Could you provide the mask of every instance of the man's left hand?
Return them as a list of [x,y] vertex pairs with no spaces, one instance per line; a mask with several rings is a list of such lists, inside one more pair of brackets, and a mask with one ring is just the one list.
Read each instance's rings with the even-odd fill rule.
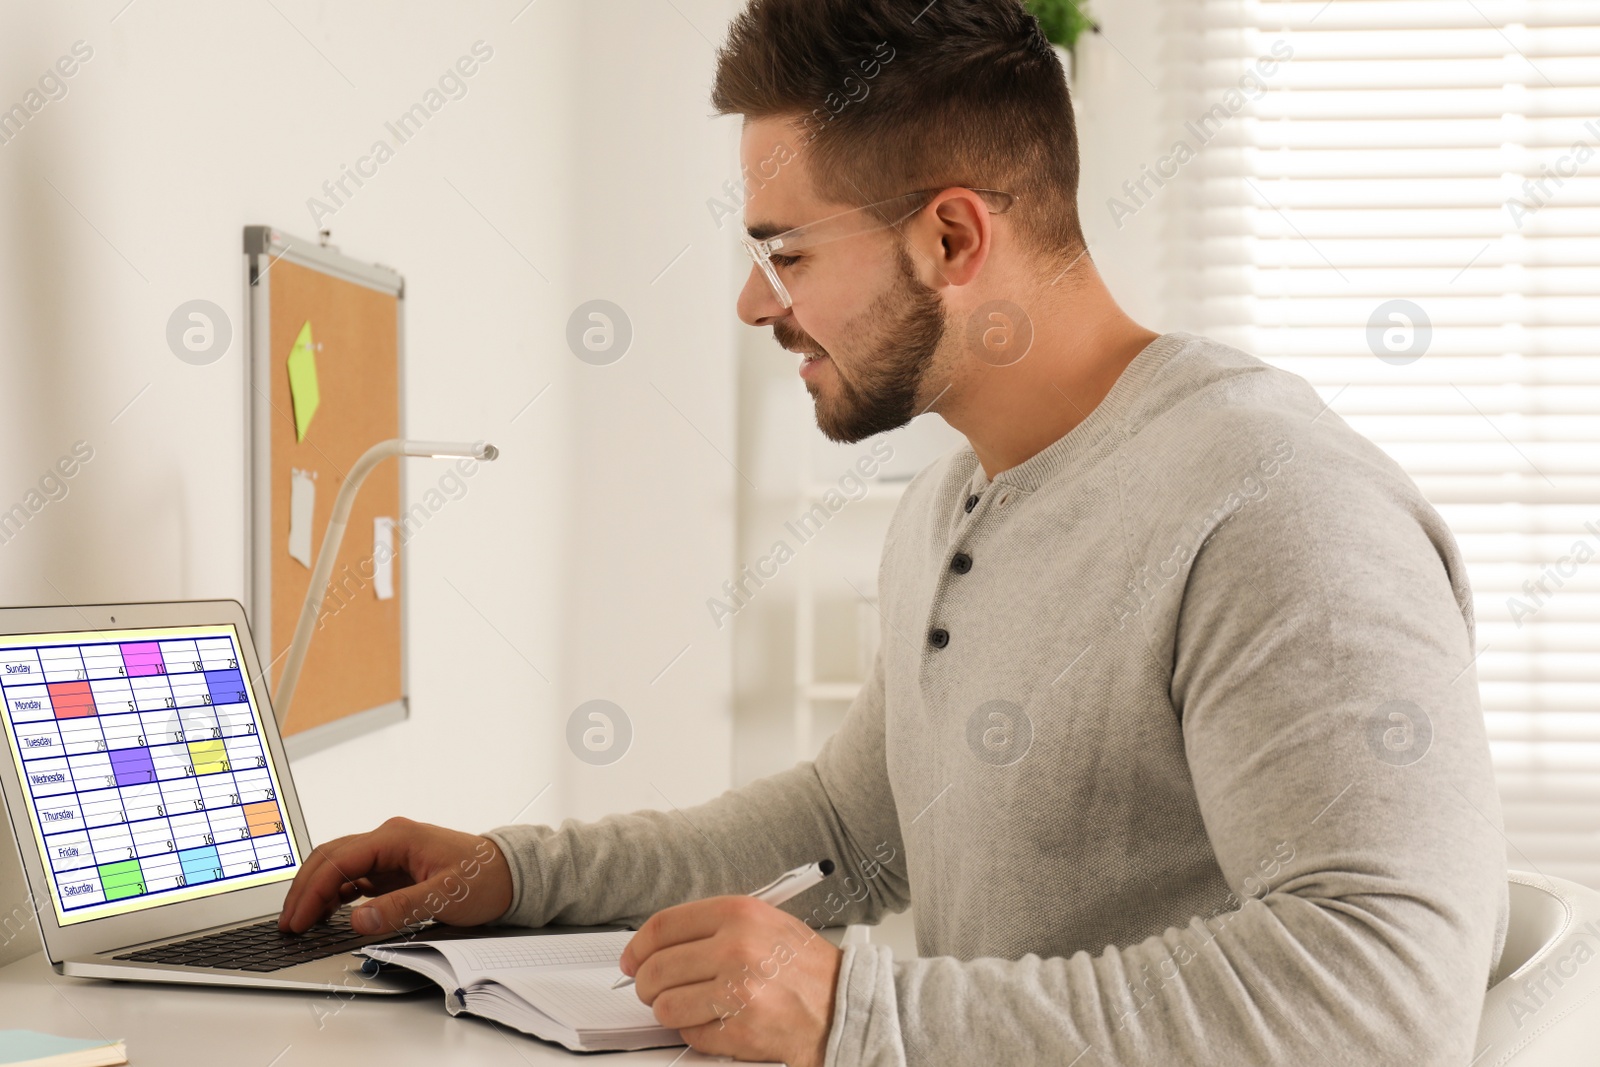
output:
[[791,1067],[823,1067],[842,952],[794,916],[748,896],[722,896],[682,904],[654,914],[629,942],[619,962],[624,973],[635,977],[639,999],[652,1007],[659,1024],[679,1030],[687,1043],[698,1051],[746,1060],[783,1062]]

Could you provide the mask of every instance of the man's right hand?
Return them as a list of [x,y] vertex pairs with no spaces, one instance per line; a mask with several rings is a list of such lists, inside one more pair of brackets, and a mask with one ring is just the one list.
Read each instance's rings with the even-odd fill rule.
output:
[[278,921],[280,930],[301,932],[357,896],[375,897],[353,911],[352,922],[359,933],[390,933],[430,918],[455,925],[469,926],[493,922],[510,910],[513,888],[509,865],[497,846],[487,838],[396,817],[371,832],[343,837],[317,847],[306,859],[289,890]]

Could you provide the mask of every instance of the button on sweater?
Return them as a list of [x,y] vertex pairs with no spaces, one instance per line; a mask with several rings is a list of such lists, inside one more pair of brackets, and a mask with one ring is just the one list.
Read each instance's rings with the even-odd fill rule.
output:
[[870,679],[817,758],[689,809],[491,831],[513,864],[515,898],[507,922],[639,922],[658,909],[701,896],[746,892],[801,862],[830,856],[841,872],[784,907],[816,923],[868,923],[913,905],[919,958],[897,960],[883,945],[845,949],[826,1054],[829,1066],[964,1064],[1466,1064],[1490,970],[1504,945],[1507,859],[1474,670],[1474,626],[1465,567],[1450,531],[1396,464],[1328,409],[1305,381],[1224,344],[1176,332],[1152,341],[1078,427],[990,483],[969,447],[939,460],[911,481],[887,534],[878,581],[884,633]]

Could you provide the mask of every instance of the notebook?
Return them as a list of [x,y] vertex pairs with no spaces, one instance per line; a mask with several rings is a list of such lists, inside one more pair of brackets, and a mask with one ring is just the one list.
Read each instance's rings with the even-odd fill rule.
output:
[[619,1051],[685,1045],[677,1030],[662,1027],[633,987],[609,988],[620,975],[618,961],[633,932],[623,931],[540,935],[430,942],[404,941],[364,947],[361,953],[382,963],[409,968],[436,983],[446,992],[446,1009],[453,1015],[468,1012],[577,1051]]
[[116,1067],[127,1063],[123,1041],[65,1038],[24,1030],[2,1030],[0,1034],[0,1063],[9,1067]]

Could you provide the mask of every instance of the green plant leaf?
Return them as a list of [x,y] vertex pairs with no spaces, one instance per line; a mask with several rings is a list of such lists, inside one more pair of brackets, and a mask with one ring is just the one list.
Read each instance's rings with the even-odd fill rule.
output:
[[1072,50],[1079,36],[1096,28],[1087,11],[1087,0],[1024,0],[1025,6],[1039,21],[1046,38],[1052,43]]

